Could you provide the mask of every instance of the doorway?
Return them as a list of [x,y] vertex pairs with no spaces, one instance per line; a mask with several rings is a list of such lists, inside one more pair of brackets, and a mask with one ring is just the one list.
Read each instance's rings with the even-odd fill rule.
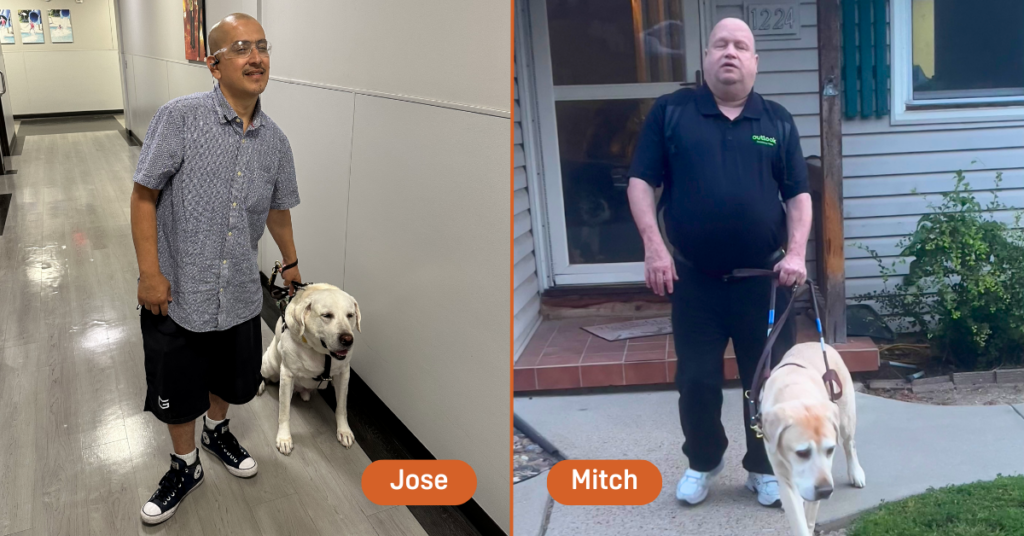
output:
[[529,0],[528,7],[534,63],[546,206],[550,227],[551,265],[555,285],[625,283],[644,281],[644,247],[629,209],[626,193],[631,156],[647,113],[659,96],[699,82],[707,6],[700,0]]

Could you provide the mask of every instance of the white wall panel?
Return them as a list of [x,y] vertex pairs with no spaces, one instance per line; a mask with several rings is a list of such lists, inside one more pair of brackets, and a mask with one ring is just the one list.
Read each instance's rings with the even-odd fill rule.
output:
[[8,51],[5,47],[3,53],[6,70],[5,74],[9,88],[9,92],[13,109],[13,113],[19,115],[25,113],[20,110],[29,110],[32,108],[31,101],[31,92],[27,75],[25,70],[24,59],[25,53]]
[[362,90],[367,90],[509,111],[510,40],[511,24],[509,4],[505,2],[481,2],[461,0],[437,0],[430,2],[370,2],[355,0],[328,2],[321,0],[263,0],[264,26],[275,47],[271,75]]
[[167,73],[167,62],[142,56],[134,56],[134,69],[136,94],[138,101],[133,104],[132,115],[134,123],[132,127],[133,132],[143,141],[150,122],[158,109],[169,100]]
[[64,51],[46,51],[21,53],[24,71],[12,70],[12,94],[18,93],[17,101],[12,103],[15,114],[55,113],[100,110],[123,110],[123,103],[118,62],[118,53],[114,50],[68,50]]
[[357,359],[352,366],[437,458],[459,458],[470,463],[478,475],[477,502],[502,526],[508,528],[508,459],[509,367],[509,243],[495,238],[508,235],[509,122],[505,119],[358,95],[356,104],[345,286],[360,302],[365,318],[363,339],[374,351],[373,359]]
[[[111,7],[114,0],[94,0],[80,5],[71,0],[54,0],[41,7],[45,19],[47,9],[71,8],[74,25],[74,43],[53,43],[47,23],[42,24],[45,42],[37,44],[22,44],[20,31],[15,31],[15,43],[2,45],[12,102],[13,113],[17,115],[123,109],[123,105],[117,56],[117,42]],[[9,6],[16,18],[18,8],[32,6]]]
[[157,58],[185,61],[183,13],[181,2],[164,0],[156,1],[118,0],[120,4],[121,25],[124,42],[124,50],[126,54],[147,56]]
[[[304,281],[331,283],[342,288],[344,281],[346,239],[349,198],[349,175],[351,155],[354,94],[275,81],[271,81],[263,97],[263,110],[275,121],[288,137],[293,150],[301,204],[291,211],[296,248]],[[280,252],[267,231],[263,243],[264,272],[269,275],[275,260],[281,260]],[[307,106],[312,102],[318,103],[315,107]]]
[[168,93],[168,101],[179,97],[199,92],[206,92],[212,90],[214,78],[205,65],[190,64],[173,62],[165,62],[167,74]]

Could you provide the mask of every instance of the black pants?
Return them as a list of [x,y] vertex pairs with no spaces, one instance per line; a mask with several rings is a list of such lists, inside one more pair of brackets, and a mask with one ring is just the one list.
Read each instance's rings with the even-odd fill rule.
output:
[[[729,444],[721,421],[724,375],[724,353],[731,337],[744,392],[750,389],[758,360],[766,344],[771,287],[770,279],[762,277],[723,281],[721,277],[705,274],[686,264],[676,262],[678,279],[672,294],[672,323],[678,362],[675,381],[679,394],[679,415],[685,440],[682,448],[692,470],[704,472],[712,471],[720,462]],[[752,473],[773,474],[763,443],[749,427],[748,406],[743,402],[747,452],[743,460],[743,467]],[[783,327],[773,348],[772,366],[795,344],[795,322],[791,318]],[[789,303],[791,290],[779,288],[776,300],[776,319]]]

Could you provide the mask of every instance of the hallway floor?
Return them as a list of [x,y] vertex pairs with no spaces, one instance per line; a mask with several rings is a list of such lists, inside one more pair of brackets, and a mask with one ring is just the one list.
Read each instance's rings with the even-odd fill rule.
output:
[[[426,535],[406,506],[378,506],[368,501],[361,492],[361,472],[371,461],[358,445],[348,451],[336,441],[334,415],[319,396],[306,403],[295,397],[292,404],[292,430],[296,448],[290,456],[280,455],[274,447],[277,424],[277,388],[245,405],[231,408],[232,430],[261,466],[258,476],[248,480],[237,479],[203,450],[207,482],[190,495],[170,520],[153,528],[142,525],[138,513],[169,466],[170,442],[166,427],[142,409],[146,386],[136,298],[137,267],[129,222],[129,200],[139,147],[129,147],[119,120],[110,116],[84,126],[80,120],[19,122],[20,155],[12,158],[17,173],[0,176],[0,194],[12,194],[5,227],[0,225],[0,467],[0,536],[170,534],[209,535]],[[264,325],[264,345],[273,335]]]

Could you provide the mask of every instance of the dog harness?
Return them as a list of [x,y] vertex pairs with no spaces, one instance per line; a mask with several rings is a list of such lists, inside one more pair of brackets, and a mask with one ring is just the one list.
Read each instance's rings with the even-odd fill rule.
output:
[[[274,270],[269,281],[269,290],[272,296],[278,304],[281,312],[282,332],[288,329],[284,313],[293,296],[288,294],[288,289],[284,287],[279,287],[274,285],[278,273],[282,273],[286,270],[294,267],[299,263],[297,262],[282,267],[280,261],[276,261]],[[328,353],[324,355],[324,367],[320,375],[311,378],[318,383],[317,390],[322,389],[327,386],[323,383],[329,384],[332,380],[330,373],[331,359],[336,359],[339,361],[344,361],[345,357],[337,358]],[[315,283],[305,283],[291,282],[296,289],[296,293],[307,286]],[[321,337],[320,342],[325,349],[328,347]],[[305,335],[302,342],[306,342]]]
[[[770,277],[772,281],[770,303],[768,339],[757,365],[751,389],[744,393],[748,406],[750,418],[749,425],[759,438],[763,437],[760,403],[761,391],[771,372],[770,359],[772,348],[779,334],[778,327],[782,326],[787,319],[797,299],[805,289],[809,289],[815,313],[818,334],[826,371],[822,378],[831,402],[835,403],[842,397],[843,391],[842,384],[836,372],[829,366],[818,306],[816,290],[812,281],[808,278],[804,284],[796,287],[787,307],[779,318],[777,328],[775,325],[776,293],[778,286],[778,273],[770,270],[756,269],[738,269],[722,278],[727,281],[734,278],[759,277]],[[776,367],[776,369],[791,365],[806,368],[797,363],[786,363]]]

